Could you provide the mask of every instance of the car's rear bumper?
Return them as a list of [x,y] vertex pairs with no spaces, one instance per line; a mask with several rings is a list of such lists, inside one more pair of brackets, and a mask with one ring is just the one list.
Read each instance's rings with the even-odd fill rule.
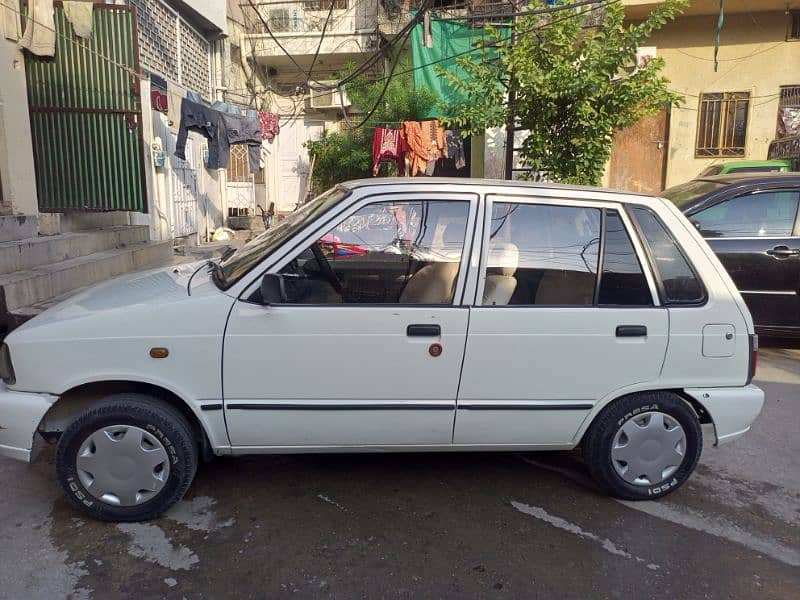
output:
[[31,452],[34,436],[43,416],[56,400],[56,396],[45,394],[18,392],[8,390],[4,384],[0,383],[0,455],[28,462],[31,458]]
[[709,414],[714,425],[717,445],[727,443],[740,437],[748,431],[763,407],[764,401],[764,392],[753,384],[744,387],[724,388],[693,388],[683,390],[702,405]]

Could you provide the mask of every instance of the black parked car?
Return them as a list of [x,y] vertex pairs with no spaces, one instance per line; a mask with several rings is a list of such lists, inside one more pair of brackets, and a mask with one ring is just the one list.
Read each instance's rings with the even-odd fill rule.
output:
[[674,202],[698,228],[723,263],[742,294],[752,314],[757,330],[764,335],[800,337],[800,223],[798,219],[798,204],[800,200],[800,173],[777,173],[757,175],[726,175],[700,178],[665,190],[662,195]]

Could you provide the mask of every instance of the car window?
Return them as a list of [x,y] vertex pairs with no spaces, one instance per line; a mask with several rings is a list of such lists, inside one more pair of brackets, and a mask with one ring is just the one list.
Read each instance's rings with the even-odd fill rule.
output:
[[491,217],[483,299],[482,305],[593,305],[596,285],[600,231],[600,209],[590,208],[501,202],[493,204]]
[[638,223],[645,241],[649,248],[654,265],[663,287],[664,303],[669,304],[694,304],[703,302],[705,298],[705,292],[697,276],[666,227],[654,213],[647,208],[639,207],[633,207],[631,211]]
[[617,210],[607,210],[605,220],[602,267],[598,298],[598,305],[647,306],[653,305],[651,291],[629,235]]
[[743,195],[720,203],[691,215],[690,219],[697,224],[702,234],[707,237],[791,236],[797,212],[799,192],[776,190]]
[[453,302],[468,221],[469,203],[465,201],[400,201],[396,202],[378,202],[365,206],[343,220],[302,252],[281,271],[289,303],[311,304],[449,304]]

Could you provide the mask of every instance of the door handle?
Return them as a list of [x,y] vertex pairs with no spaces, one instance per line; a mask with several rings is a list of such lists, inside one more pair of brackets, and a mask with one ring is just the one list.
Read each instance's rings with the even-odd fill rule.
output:
[[407,326],[407,336],[412,337],[439,337],[441,334],[441,327],[437,324],[412,324]]
[[770,250],[766,250],[766,254],[780,258],[785,258],[787,257],[800,255],[800,249],[790,248],[784,245],[779,245]]
[[642,325],[620,325],[616,327],[616,337],[647,337],[647,327]]

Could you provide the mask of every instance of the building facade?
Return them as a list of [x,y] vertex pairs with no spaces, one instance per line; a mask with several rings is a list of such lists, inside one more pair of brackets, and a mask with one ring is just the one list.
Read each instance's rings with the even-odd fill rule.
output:
[[[792,116],[800,105],[800,3],[792,0],[727,1],[718,54],[718,67],[714,67],[715,34],[720,5],[717,0],[693,0],[684,14],[655,33],[642,51],[665,59],[664,74],[670,82],[670,89],[686,98],[681,104],[646,119],[615,137],[615,147],[607,174],[607,183],[613,187],[653,193],[691,179],[711,165],[729,161],[766,159],[769,144],[773,139],[792,133]],[[625,0],[627,16],[633,21],[642,18],[659,3],[654,0]]]

